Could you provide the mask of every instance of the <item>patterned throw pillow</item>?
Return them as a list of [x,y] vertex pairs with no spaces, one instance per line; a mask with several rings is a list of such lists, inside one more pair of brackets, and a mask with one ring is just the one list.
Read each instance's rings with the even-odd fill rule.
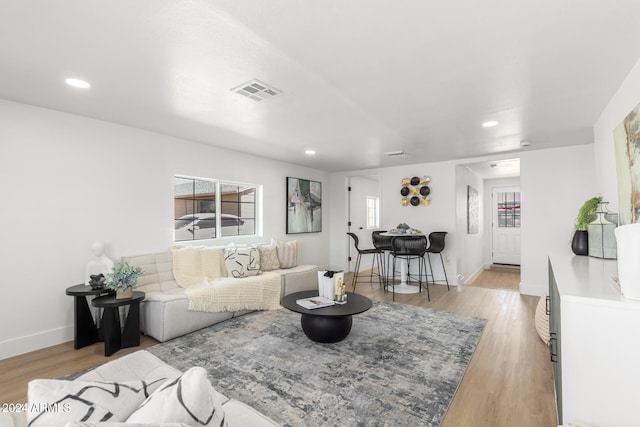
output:
[[297,266],[297,241],[293,240],[288,242],[278,241],[277,246],[277,254],[280,264],[280,268],[291,268]]
[[277,247],[274,245],[266,245],[262,246],[258,246],[258,249],[260,257],[260,265],[262,271],[270,271],[280,269],[280,263],[277,254]]
[[257,275],[261,273],[260,266],[260,254],[257,248],[241,248],[233,247],[224,249],[224,259],[228,277],[239,278],[253,276]]
[[27,414],[28,426],[33,427],[48,427],[65,426],[68,422],[81,421],[109,421],[114,422],[125,421],[136,408],[157,388],[166,382],[166,378],[150,381],[109,382],[87,381],[75,381],[40,379],[29,382],[28,389],[29,410]]
[[213,387],[208,379],[206,370],[201,367],[193,367],[186,371],[181,377],[173,379],[167,381],[150,396],[128,419],[128,423],[171,423],[181,422],[195,426],[227,426],[223,407]]

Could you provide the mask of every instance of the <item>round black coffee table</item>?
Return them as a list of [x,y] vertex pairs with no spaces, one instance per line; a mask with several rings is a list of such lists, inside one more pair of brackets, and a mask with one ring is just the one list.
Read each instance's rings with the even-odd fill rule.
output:
[[352,316],[366,311],[370,309],[372,305],[371,300],[361,295],[352,293],[347,293],[347,303],[342,305],[336,305],[314,309],[307,309],[297,304],[296,300],[318,296],[318,291],[303,291],[290,294],[284,297],[281,302],[281,305],[290,310],[301,314],[301,322],[302,328],[307,337],[315,342],[330,343],[341,341],[349,335],[352,325]]

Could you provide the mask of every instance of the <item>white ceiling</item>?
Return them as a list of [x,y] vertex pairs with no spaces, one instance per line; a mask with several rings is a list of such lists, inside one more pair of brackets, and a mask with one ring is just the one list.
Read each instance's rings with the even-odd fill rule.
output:
[[[640,56],[638,37],[639,0],[518,0],[401,0],[295,1],[273,0],[109,0],[0,0],[0,97],[21,102],[120,123],[329,171],[349,170],[475,157],[512,152],[517,156],[522,139],[532,142],[528,150],[593,142],[591,126]],[[284,92],[280,97],[257,103],[229,90],[255,77]],[[65,86],[66,77],[79,77],[93,84],[87,91]],[[407,157],[389,159],[383,153],[403,149]],[[492,118],[501,122],[495,128],[481,128],[481,123]],[[304,149],[316,149],[316,156],[305,156]]]

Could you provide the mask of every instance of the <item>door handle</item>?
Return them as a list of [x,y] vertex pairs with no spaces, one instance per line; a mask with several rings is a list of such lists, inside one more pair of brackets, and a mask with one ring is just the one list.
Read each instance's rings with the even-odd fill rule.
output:
[[557,363],[558,359],[557,358],[557,353],[555,349],[554,348],[554,344],[555,342],[557,346],[557,334],[552,332],[550,335],[549,347],[550,357],[551,362],[556,363]]
[[547,317],[548,316],[550,315],[550,296],[546,296],[545,309]]

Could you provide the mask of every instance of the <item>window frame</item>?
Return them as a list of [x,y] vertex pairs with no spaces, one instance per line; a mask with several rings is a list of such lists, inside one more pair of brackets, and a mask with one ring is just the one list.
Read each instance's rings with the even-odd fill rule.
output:
[[[366,210],[365,214],[366,222],[366,229],[376,229],[380,228],[380,196],[366,196]],[[371,209],[370,202],[374,202],[373,211],[374,211],[373,216],[374,216],[373,220],[374,224],[371,224],[370,221],[371,217],[370,212]]]
[[[183,243],[207,240],[217,240],[233,238],[258,237],[262,236],[262,185],[250,183],[245,183],[209,178],[196,177],[176,174],[173,178],[174,215],[174,231],[173,242],[178,243]],[[176,204],[179,199],[176,193],[176,181],[180,179],[193,181],[192,192],[190,196],[194,206],[184,208],[187,213],[190,209],[194,219],[192,223],[209,220],[206,218],[197,219],[196,214],[202,214],[196,206],[198,200],[196,190],[196,181],[202,181],[212,183],[215,187],[211,197],[215,202],[215,207],[211,213],[215,218],[215,237],[196,238],[196,234],[192,230],[193,238],[176,240],[176,221],[190,213],[177,217],[178,208]],[[236,234],[231,234],[224,228],[229,226],[222,224],[230,219],[229,215],[232,215],[238,229]],[[223,203],[228,206],[234,203],[238,205],[236,211],[238,215],[224,213],[223,208]],[[253,201],[242,201],[242,193],[253,193]],[[248,221],[252,228],[252,233],[241,233],[242,228]],[[247,206],[252,206],[251,212],[252,216],[243,215]],[[224,200],[225,194],[235,200]],[[235,194],[228,189],[236,187]]]

